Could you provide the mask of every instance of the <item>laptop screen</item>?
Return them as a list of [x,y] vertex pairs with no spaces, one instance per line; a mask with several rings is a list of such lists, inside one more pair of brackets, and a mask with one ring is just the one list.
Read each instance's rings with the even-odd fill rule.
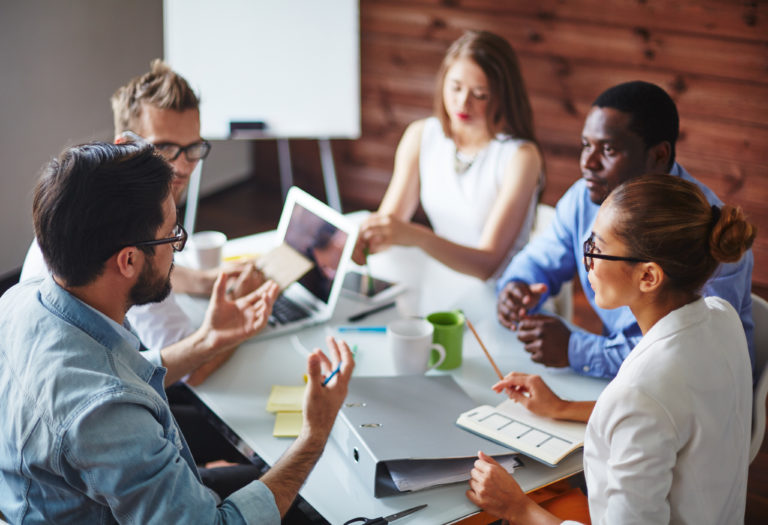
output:
[[285,242],[314,263],[313,268],[299,280],[300,284],[323,302],[327,303],[347,239],[348,234],[296,202],[293,208],[284,238]]

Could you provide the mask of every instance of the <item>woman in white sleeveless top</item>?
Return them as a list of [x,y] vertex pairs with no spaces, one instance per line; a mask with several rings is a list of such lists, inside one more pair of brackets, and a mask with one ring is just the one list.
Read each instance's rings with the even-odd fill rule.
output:
[[[514,51],[506,40],[488,32],[469,31],[451,45],[441,66],[435,100],[436,116],[412,123],[405,132],[397,149],[393,176],[380,207],[363,224],[355,257],[356,262],[364,261],[363,252],[375,253],[393,245],[418,246],[435,258],[455,270],[485,279],[500,273],[508,261],[528,240],[539,192],[543,182],[543,161],[534,136],[532,112]],[[435,230],[410,222],[420,202]]]

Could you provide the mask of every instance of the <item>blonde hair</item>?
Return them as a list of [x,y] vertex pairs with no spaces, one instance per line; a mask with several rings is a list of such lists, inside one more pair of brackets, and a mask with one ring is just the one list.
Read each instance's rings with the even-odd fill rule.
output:
[[111,97],[115,131],[116,135],[128,130],[132,131],[141,115],[143,103],[161,109],[169,109],[181,112],[190,109],[199,109],[199,99],[193,91],[186,80],[175,72],[161,59],[154,59],[150,64],[150,71],[140,76],[134,77],[126,85],[119,88]]
[[669,280],[669,286],[674,290],[697,293],[712,275],[720,263],[737,262],[752,245],[757,233],[757,226],[747,221],[741,208],[725,204],[721,207],[710,205],[700,187],[675,175],[645,175],[630,180],[615,188],[605,202],[615,210],[618,218],[613,224],[613,231],[627,246],[630,257],[655,262],[660,265]]
[[504,38],[487,31],[467,31],[452,44],[447,51],[438,74],[434,103],[434,112],[441,122],[445,135],[451,138],[450,121],[445,109],[443,94],[443,86],[448,69],[460,58],[467,57],[473,60],[483,71],[487,79],[490,93],[486,116],[488,132],[492,137],[501,132],[516,138],[529,140],[536,143],[531,107],[516,55],[512,47]]

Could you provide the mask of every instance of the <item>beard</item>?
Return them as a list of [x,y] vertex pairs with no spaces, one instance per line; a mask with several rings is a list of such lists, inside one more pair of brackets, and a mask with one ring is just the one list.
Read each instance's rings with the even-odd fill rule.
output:
[[159,275],[151,257],[146,257],[146,262],[136,282],[131,289],[129,293],[130,300],[132,305],[140,305],[160,302],[167,298],[171,290],[171,282],[170,277],[173,267],[172,263],[167,275],[163,276]]

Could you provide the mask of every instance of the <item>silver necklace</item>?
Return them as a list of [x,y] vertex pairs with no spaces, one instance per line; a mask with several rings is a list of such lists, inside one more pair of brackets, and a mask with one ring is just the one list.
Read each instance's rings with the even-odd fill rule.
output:
[[478,156],[478,152],[471,156],[464,155],[457,149],[455,149],[454,162],[454,169],[457,174],[462,174],[466,172],[472,165]]

